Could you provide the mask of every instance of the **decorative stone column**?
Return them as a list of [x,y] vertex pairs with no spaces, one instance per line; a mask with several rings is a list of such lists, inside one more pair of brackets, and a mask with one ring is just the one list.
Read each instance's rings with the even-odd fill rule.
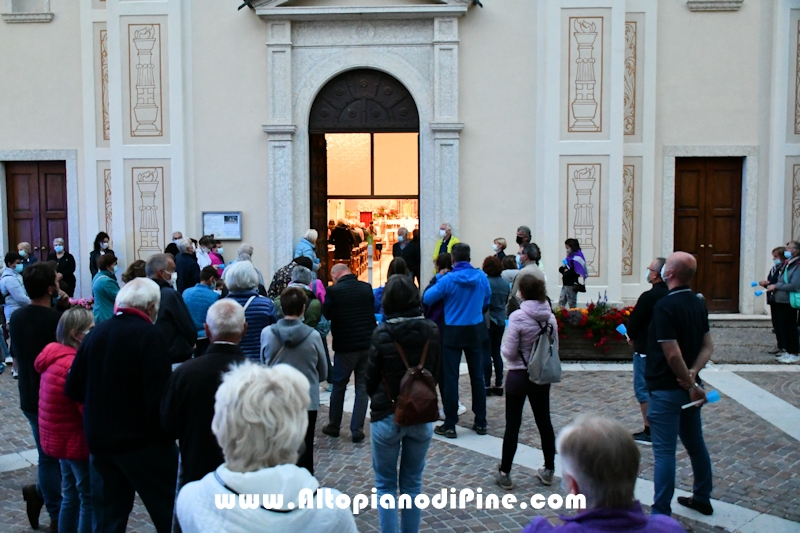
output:
[[573,26],[574,30],[574,36],[578,44],[578,58],[576,58],[577,70],[575,81],[576,91],[576,96],[571,105],[575,121],[571,127],[571,131],[578,131],[595,132],[599,131],[599,127],[594,121],[598,105],[594,98],[596,80],[594,66],[596,61],[593,57],[594,44],[597,36],[595,23],[580,19],[576,19]]
[[139,259],[145,260],[152,255],[161,253],[159,234],[158,213],[157,215],[158,208],[155,204],[157,190],[159,185],[158,170],[152,169],[138,174],[136,180],[136,184],[141,196],[140,217],[140,222],[138,230],[141,237],[141,244],[139,248],[136,252]]
[[155,44],[155,29],[151,26],[135,31],[133,42],[136,48],[138,61],[136,89],[137,93],[137,102],[133,110],[138,124],[134,132],[139,135],[158,134],[158,129],[154,123],[158,116],[158,107],[155,103],[155,83],[152,60],[152,51]]
[[594,239],[594,222],[592,194],[595,183],[595,166],[587,166],[575,171],[572,180],[575,186],[577,199],[575,207],[575,218],[573,224],[576,239],[581,243],[581,248],[585,257],[588,274],[593,275],[597,273],[597,266],[595,262],[597,251]]

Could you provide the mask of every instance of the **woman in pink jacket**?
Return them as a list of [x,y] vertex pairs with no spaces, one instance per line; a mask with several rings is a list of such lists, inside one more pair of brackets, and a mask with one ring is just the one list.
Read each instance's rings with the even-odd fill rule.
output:
[[544,458],[544,467],[538,470],[537,475],[544,485],[551,485],[554,478],[555,436],[550,416],[550,385],[537,385],[530,381],[527,368],[533,345],[544,327],[551,326],[557,340],[557,322],[548,300],[544,282],[532,276],[524,276],[519,283],[520,308],[511,314],[501,346],[501,353],[506,362],[507,373],[505,386],[506,408],[506,426],[503,442],[502,460],[498,471],[495,475],[495,481],[503,489],[510,490],[514,487],[509,475],[517,446],[523,411],[526,398],[530,403],[541,439]]
[[65,312],[60,319],[56,333],[57,342],[48,344],[35,361],[35,370],[41,374],[38,415],[41,447],[46,454],[60,460],[63,498],[59,515],[59,531],[89,533],[92,529],[92,512],[89,467],[89,451],[84,435],[82,415],[83,406],[66,397],[64,392],[65,382],[78,348],[86,335],[94,326],[92,311],[77,306]]

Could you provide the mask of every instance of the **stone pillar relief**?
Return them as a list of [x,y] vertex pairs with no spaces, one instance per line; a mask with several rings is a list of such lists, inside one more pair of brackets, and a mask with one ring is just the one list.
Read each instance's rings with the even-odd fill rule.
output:
[[634,21],[628,21],[625,25],[625,60],[624,95],[624,105],[623,103],[624,114],[623,129],[624,135],[635,135],[636,117],[636,94],[637,52],[636,48],[637,40],[637,23]]
[[103,180],[104,202],[105,230],[109,237],[110,242],[109,247],[113,249],[112,245],[113,241],[112,192],[112,185],[111,172],[110,168],[103,169]]
[[163,133],[163,119],[161,61],[161,24],[128,24],[130,59],[129,63],[130,75],[130,114],[131,118],[130,133],[131,137],[161,137]]
[[100,73],[101,95],[101,108],[102,136],[103,140],[108,141],[110,137],[109,102],[109,82],[108,59],[108,35],[106,30],[100,30]]
[[568,122],[568,132],[589,132],[594,133],[603,131],[602,112],[603,87],[602,80],[603,67],[602,63],[603,51],[603,17],[569,17],[570,38],[569,55],[570,70]]
[[792,193],[791,216],[791,236],[792,240],[800,240],[800,165],[794,164],[792,171]]
[[633,275],[634,232],[634,204],[635,194],[634,187],[635,165],[623,165],[623,190],[622,213],[622,275]]
[[165,226],[164,215],[164,167],[132,167],[132,185],[134,241],[134,259],[140,259],[145,260],[152,255],[162,252],[162,239]]
[[567,164],[568,191],[567,204],[567,227],[571,237],[578,240],[586,260],[587,270],[590,277],[598,277],[600,273],[600,199],[602,164]]

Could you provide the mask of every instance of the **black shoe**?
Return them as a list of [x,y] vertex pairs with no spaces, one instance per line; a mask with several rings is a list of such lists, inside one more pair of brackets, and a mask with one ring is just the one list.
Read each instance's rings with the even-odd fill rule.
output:
[[503,396],[503,392],[504,390],[502,386],[496,386],[491,389],[494,396]]
[[455,428],[448,428],[443,424],[434,428],[434,432],[438,435],[443,436],[450,439],[454,439],[457,438],[457,434]]
[[643,431],[642,432],[634,433],[633,438],[637,443],[645,445],[652,445],[651,435]]
[[328,425],[323,426],[322,431],[325,435],[327,435],[331,437],[338,438],[340,434],[340,430],[330,424],[326,424]]
[[30,524],[33,529],[39,529],[39,517],[41,510],[45,503],[43,498],[38,493],[36,489],[36,484],[24,486],[22,490],[23,499],[26,503],[26,511]]
[[678,497],[677,500],[680,505],[693,509],[704,515],[709,516],[713,514],[713,508],[709,502],[704,504],[696,501],[691,497]]
[[477,424],[473,424],[472,429],[479,435],[486,435],[487,433],[487,426],[478,426]]
[[[354,443],[358,443],[362,442],[365,438],[365,434],[361,431],[356,431],[352,433],[352,442]],[[337,435],[338,437],[338,433],[337,431]]]

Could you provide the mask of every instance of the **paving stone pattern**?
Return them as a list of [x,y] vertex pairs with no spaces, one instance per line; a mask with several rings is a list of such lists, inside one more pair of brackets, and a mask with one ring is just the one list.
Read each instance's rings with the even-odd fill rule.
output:
[[794,372],[740,372],[738,375],[794,406],[800,409],[800,373]]

